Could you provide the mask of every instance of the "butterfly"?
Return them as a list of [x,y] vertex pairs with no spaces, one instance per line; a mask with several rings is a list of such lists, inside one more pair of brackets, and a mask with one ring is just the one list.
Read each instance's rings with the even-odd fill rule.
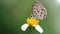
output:
[[33,5],[32,6],[32,10],[31,17],[34,18],[42,20],[42,19],[46,18],[47,14],[47,11],[45,7],[44,9],[44,6],[38,1],[34,1]]

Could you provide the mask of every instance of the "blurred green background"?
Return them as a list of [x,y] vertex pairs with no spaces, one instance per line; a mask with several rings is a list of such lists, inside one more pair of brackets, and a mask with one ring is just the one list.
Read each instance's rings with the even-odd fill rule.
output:
[[[29,31],[27,29],[24,33],[21,29],[21,25],[25,23],[26,23],[26,18],[30,16],[32,9],[32,5],[34,1],[35,0],[0,0],[0,34],[29,34]],[[47,15],[46,19],[42,20],[41,21],[39,24],[43,29],[44,31],[42,34],[60,34],[60,0],[37,0],[43,4],[43,5],[47,10]],[[40,33],[35,30],[36,31],[34,31],[30,34],[40,34]]]

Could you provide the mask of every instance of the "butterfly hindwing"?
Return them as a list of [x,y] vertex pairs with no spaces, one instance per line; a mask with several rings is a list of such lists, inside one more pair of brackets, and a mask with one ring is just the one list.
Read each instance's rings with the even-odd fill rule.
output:
[[32,17],[37,19],[41,19],[40,20],[45,18],[47,15],[47,11],[40,2],[36,1],[34,1],[32,8]]

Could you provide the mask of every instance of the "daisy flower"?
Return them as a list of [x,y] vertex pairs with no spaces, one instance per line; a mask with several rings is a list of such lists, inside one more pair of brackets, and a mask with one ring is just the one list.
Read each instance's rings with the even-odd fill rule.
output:
[[39,24],[38,26],[39,20],[38,19],[32,18],[27,18],[26,22],[27,20],[27,23],[26,23],[21,26],[21,30],[24,31],[30,26],[35,28],[38,32],[43,33],[43,30]]

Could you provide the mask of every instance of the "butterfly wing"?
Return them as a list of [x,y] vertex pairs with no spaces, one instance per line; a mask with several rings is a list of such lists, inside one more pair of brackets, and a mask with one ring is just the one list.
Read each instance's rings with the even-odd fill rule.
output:
[[40,2],[36,1],[34,1],[32,8],[32,17],[37,19],[41,19],[40,20],[45,18],[47,15],[47,11]]

